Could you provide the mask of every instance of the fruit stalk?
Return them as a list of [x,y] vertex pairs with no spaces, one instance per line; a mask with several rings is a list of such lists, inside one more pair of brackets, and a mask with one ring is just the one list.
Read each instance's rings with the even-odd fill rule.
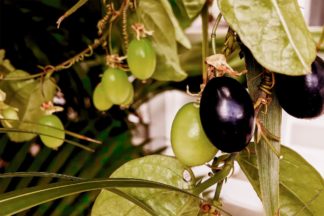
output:
[[203,84],[206,84],[207,82],[207,67],[205,63],[205,60],[209,53],[208,48],[209,45],[208,40],[208,3],[206,2],[202,9],[201,13],[202,19],[202,72]]
[[[279,158],[269,144],[278,152],[280,152],[280,142],[277,141],[268,136],[269,143],[263,138],[255,145],[255,149],[257,157],[258,170],[261,194],[261,198],[266,215],[269,216],[278,215],[279,213]],[[270,133],[280,137],[281,123],[281,116],[282,112],[276,97],[272,94],[270,103],[266,105],[267,111],[265,112],[260,111],[256,117]],[[256,101],[260,95],[265,93],[259,89],[261,78],[260,73],[264,73],[264,69],[257,63],[249,52],[244,52],[248,71],[247,80],[248,78],[248,87],[253,101]],[[262,133],[262,131],[256,131],[255,134]],[[254,140],[257,140],[256,136]]]
[[[210,187],[216,184],[222,183],[230,174],[233,169],[234,163],[235,158],[237,157],[237,153],[232,153],[229,158],[225,161],[223,166],[222,169],[217,172],[213,174],[213,176],[201,183],[196,186],[193,191],[193,194],[198,195]],[[215,197],[217,198],[217,193]]]

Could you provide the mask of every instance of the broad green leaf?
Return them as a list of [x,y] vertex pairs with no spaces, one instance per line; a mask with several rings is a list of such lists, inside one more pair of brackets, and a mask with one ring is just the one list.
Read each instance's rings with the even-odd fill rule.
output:
[[[28,188],[20,189],[0,195],[0,203],[1,215],[11,215],[22,211],[38,205],[44,203],[60,198],[71,195],[76,194],[83,192],[101,189],[105,188],[110,189],[123,188],[127,187],[150,188],[157,188],[177,191],[184,194],[188,196],[194,196],[187,192],[178,188],[156,182],[149,181],[137,179],[121,178],[116,178],[114,179],[93,179],[89,180],[69,181],[47,184]],[[114,207],[120,208],[120,206],[118,205]]]
[[198,15],[200,12],[206,1],[207,0],[181,0],[183,1],[178,1],[183,3],[184,7],[189,18],[192,18]]
[[176,39],[178,42],[188,49],[192,48],[191,47],[191,44],[189,40],[180,26],[180,25],[172,10],[172,8],[168,0],[160,0],[161,3],[169,17],[169,18],[173,25],[175,33]]
[[[32,79],[12,81],[4,81],[0,82],[0,89],[7,94],[5,102],[6,103],[11,106],[19,109],[18,113],[20,121],[31,122],[38,122],[38,119],[41,117],[40,112],[41,112],[40,107],[42,103],[52,100],[53,96],[54,96],[56,87],[52,80],[48,78],[44,78],[44,80],[36,80]],[[17,142],[21,142],[30,140],[36,136],[36,134],[28,133],[14,132],[8,134],[11,140]],[[10,73],[5,78],[19,77],[24,77],[30,75],[26,72],[21,70],[17,70]],[[17,123],[14,127],[21,130],[30,130],[35,128],[36,126],[31,124],[20,122],[22,123]]]
[[223,0],[219,0],[218,4],[221,12],[228,23],[238,34],[241,40],[251,51],[258,62],[267,69],[272,71],[289,75],[304,75],[311,72],[310,64],[315,60],[316,54],[315,44],[302,16],[297,0],[247,0],[243,1]]
[[[309,216],[322,215],[324,211],[324,181],[322,176],[301,156],[290,148],[281,145],[281,153],[284,157],[280,162],[280,215],[286,216],[297,215]],[[258,177],[258,167],[256,161],[256,154],[253,152],[254,144],[249,147],[250,152],[242,151],[238,159],[239,164],[242,169],[260,198],[260,187]]]
[[179,60],[177,52],[177,46],[175,33],[173,25],[168,15],[160,1],[152,0],[140,0],[137,10],[142,22],[148,30],[154,31],[152,38],[153,38],[153,44],[157,53],[157,66],[156,70],[153,75],[153,78],[163,81],[180,81],[186,78],[188,76],[180,66]]
[[[146,179],[170,185],[182,189],[191,189],[194,185],[195,178],[191,170],[180,163],[179,161],[172,157],[157,155],[152,155],[130,161],[122,166],[113,173],[110,177],[117,178],[122,177]],[[199,212],[199,200],[193,197],[174,191],[159,190],[150,188],[134,188],[126,188],[121,190],[150,206],[158,215],[165,215],[170,216],[175,215],[179,216],[184,215],[188,216],[195,215]],[[136,216],[149,215],[133,203],[108,191],[103,190],[99,195],[96,200],[92,210],[92,216],[104,215],[108,215],[112,216],[117,215],[125,215],[127,214]],[[184,174],[187,175],[186,180],[184,178]]]

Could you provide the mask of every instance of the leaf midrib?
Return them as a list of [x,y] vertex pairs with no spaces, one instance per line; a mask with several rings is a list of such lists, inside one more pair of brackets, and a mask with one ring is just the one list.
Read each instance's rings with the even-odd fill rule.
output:
[[285,31],[289,41],[292,46],[293,49],[303,66],[306,71],[308,70],[308,67],[304,59],[298,49],[295,42],[292,37],[291,32],[290,32],[288,27],[286,23],[282,13],[277,2],[277,0],[271,0],[272,3],[278,16],[281,23]]

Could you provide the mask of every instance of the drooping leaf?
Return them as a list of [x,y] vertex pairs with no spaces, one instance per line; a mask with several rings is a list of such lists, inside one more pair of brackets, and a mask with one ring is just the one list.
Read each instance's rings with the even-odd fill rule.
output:
[[184,29],[190,26],[192,22],[195,19],[190,19],[187,14],[183,5],[181,1],[175,0],[168,0],[171,5],[173,12],[177,19],[181,27]]
[[[286,216],[295,215],[311,216],[318,215],[322,215],[324,211],[324,181],[322,176],[301,156],[290,148],[281,145],[281,153],[283,158],[280,162],[280,215]],[[260,188],[258,176],[258,167],[256,161],[256,155],[253,151],[255,144],[251,144],[249,153],[246,151],[242,151],[238,159],[239,164],[260,198]]]
[[177,48],[176,37],[173,25],[168,15],[160,1],[152,0],[140,0],[137,10],[141,20],[147,29],[154,31],[152,38],[153,38],[153,44],[157,53],[157,65],[156,70],[153,75],[154,79],[165,81],[180,81],[186,78],[187,75],[181,67],[179,61],[177,52]]
[[[120,177],[137,178],[160,182],[166,184],[182,189],[189,189],[193,187],[195,179],[191,170],[180,163],[179,161],[172,157],[157,155],[152,155],[130,161],[122,166],[113,173],[111,177],[116,178]],[[174,191],[168,191],[149,188],[134,188],[120,189],[124,192],[134,197],[150,206],[159,215],[178,215],[176,216],[185,215],[196,215],[199,211],[199,200],[193,197]],[[149,215],[138,207],[124,198],[107,191],[102,191],[97,198],[93,207],[92,212],[92,216],[103,215],[124,215],[127,213],[130,215]],[[184,174],[188,176],[184,180]],[[118,204],[118,208],[114,207]]]
[[62,21],[66,18],[71,15],[75,12],[86,3],[87,3],[88,0],[78,0],[78,2],[74,5],[61,16],[57,21],[57,27],[59,28]]
[[188,49],[192,48],[191,47],[191,44],[189,40],[185,34],[174,14],[172,10],[172,8],[168,0],[160,0],[161,3],[169,17],[169,18],[173,25],[177,42],[178,42]]
[[136,179],[116,178],[114,179],[93,179],[89,180],[69,181],[49,184],[27,188],[17,190],[0,195],[0,207],[2,215],[11,215],[22,211],[37,205],[53,200],[63,197],[83,192],[88,191],[96,190],[106,188],[111,189],[128,187],[161,188],[168,190],[174,190],[186,194],[191,197],[187,192],[178,188],[156,182],[142,180]]
[[[44,78],[44,80],[36,80],[32,79],[12,81],[4,81],[0,82],[0,89],[6,93],[6,98],[5,103],[13,107],[18,108],[18,113],[20,121],[31,122],[38,122],[38,119],[41,117],[40,112],[41,112],[40,107],[42,103],[52,100],[55,93],[56,86],[50,78]],[[28,133],[14,132],[8,134],[11,140],[17,142],[21,142],[30,140],[36,136],[36,134]],[[35,125],[22,122],[15,124],[15,128],[23,130],[28,130],[35,129]],[[23,77],[30,75],[26,72],[21,70],[17,70],[8,74],[5,78],[19,77]]]
[[[183,4],[189,18],[192,18],[198,15],[204,5],[206,1],[207,0],[182,0],[182,4]],[[179,2],[181,2],[180,0]]]
[[218,0],[219,8],[224,17],[229,24],[238,34],[241,40],[251,51],[258,62],[267,69],[272,71],[289,75],[304,75],[311,72],[310,66],[315,59],[316,55],[315,44],[302,16],[297,0],[264,0],[262,1],[256,0],[236,1],[224,0]]

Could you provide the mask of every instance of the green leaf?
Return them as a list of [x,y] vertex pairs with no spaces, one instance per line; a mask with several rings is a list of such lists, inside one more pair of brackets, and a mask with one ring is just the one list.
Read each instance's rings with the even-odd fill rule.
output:
[[[197,16],[200,12],[206,1],[207,0],[182,0],[182,5],[183,3],[186,12],[189,18],[193,18]],[[179,2],[181,2],[180,0]]]
[[[181,193],[187,194],[187,196],[193,196],[187,192],[178,188],[156,182],[149,181],[136,179],[117,178],[113,179],[98,179],[84,180],[64,182],[54,183],[38,186],[16,190],[12,192],[5,193],[0,195],[0,207],[2,215],[11,215],[22,211],[43,203],[60,198],[71,195],[83,192],[101,189],[106,188],[111,189],[128,187],[151,188],[157,188],[177,191]],[[118,210],[120,207],[118,204]]]
[[[271,134],[280,137],[281,127],[281,118],[282,110],[276,97],[272,95],[271,102],[266,107],[267,110],[265,114],[261,111],[256,112],[256,123],[261,127],[257,127],[255,131],[255,140],[258,140],[258,134],[262,135],[261,139],[255,147],[257,158],[257,163],[260,168],[258,171],[261,194],[261,198],[266,215],[272,216],[277,214],[279,207],[279,155],[276,155],[273,149],[276,151],[280,151],[280,144],[277,140],[271,139],[266,136],[266,130]],[[250,51],[246,47],[242,46],[242,50],[244,53],[246,65],[248,72],[247,77],[248,81],[247,82],[250,95],[255,103],[263,92],[259,88],[263,79],[262,75],[263,67],[255,61]],[[261,128],[262,124],[264,128]]]
[[[193,188],[195,179],[191,170],[180,163],[179,161],[172,157],[157,155],[152,155],[130,161],[119,168],[110,176],[114,178],[124,177],[145,179],[155,181],[173,186],[178,188],[187,190]],[[196,215],[199,211],[199,200],[194,197],[174,191],[169,190],[169,191],[153,189],[131,187],[133,188],[122,189],[120,190],[134,197],[148,205],[159,215],[165,215],[169,216],[174,215],[180,216],[181,215]],[[102,191],[97,198],[93,207],[92,212],[92,216],[101,215],[125,215],[127,214],[136,216],[137,215],[149,215],[133,203],[108,191]],[[184,172],[187,176],[188,180],[184,180]],[[118,208],[115,207],[118,203]]]
[[5,59],[5,51],[4,49],[0,49],[0,75],[3,76],[7,75],[10,72],[15,70],[15,68],[13,67],[8,59]]
[[[280,162],[280,215],[286,216],[295,215],[311,216],[318,215],[322,215],[324,211],[324,181],[320,174],[302,157],[298,153],[287,147],[281,145],[281,153],[284,157]],[[249,154],[246,150],[240,153],[238,160],[240,166],[260,198],[260,188],[258,176],[258,167],[256,161],[256,156],[253,150],[253,144],[251,144]]]
[[[44,78],[44,80],[36,80],[32,79],[12,81],[2,81],[0,84],[0,89],[6,93],[6,98],[5,102],[11,106],[19,109],[18,113],[20,121],[31,122],[38,122],[38,119],[41,117],[40,112],[41,112],[40,107],[43,102],[50,101],[53,97],[55,93],[56,87],[53,81],[49,78]],[[8,133],[11,140],[17,142],[21,142],[30,140],[36,136],[36,134],[28,133],[16,132]],[[36,125],[21,122],[14,125],[15,128],[23,130],[32,130],[36,128]],[[26,72],[21,70],[17,70],[8,74],[5,78],[21,77],[25,77],[30,75]]]
[[310,64],[315,60],[316,54],[315,44],[302,16],[297,0],[263,0],[262,2],[258,0],[232,1],[231,0],[218,0],[219,8],[224,17],[229,24],[238,34],[241,40],[251,51],[258,62],[267,69],[272,71],[289,75],[304,75],[311,72]]
[[153,45],[157,53],[157,66],[156,70],[153,75],[153,78],[163,81],[180,81],[186,78],[188,76],[180,66],[179,59],[177,51],[177,46],[175,33],[173,25],[168,15],[160,1],[152,0],[140,0],[137,10],[142,22],[148,30],[153,30]]
[[74,5],[59,18],[57,22],[57,27],[59,28],[62,21],[66,18],[74,13],[81,7],[86,3],[87,3],[88,0],[80,0]]
[[169,18],[173,25],[175,33],[176,39],[178,42],[186,48],[189,49],[191,48],[191,44],[189,40],[180,26],[180,25],[172,10],[172,8],[168,0],[160,0],[161,3],[169,17]]

